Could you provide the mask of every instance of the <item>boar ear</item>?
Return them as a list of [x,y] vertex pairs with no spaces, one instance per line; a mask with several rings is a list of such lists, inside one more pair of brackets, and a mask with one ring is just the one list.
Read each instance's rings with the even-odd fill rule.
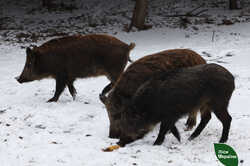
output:
[[108,99],[105,95],[101,94],[99,94],[99,98],[104,105],[108,104],[107,103],[107,99]]
[[27,47],[26,50],[26,54],[29,55],[30,55],[32,51],[30,47]]

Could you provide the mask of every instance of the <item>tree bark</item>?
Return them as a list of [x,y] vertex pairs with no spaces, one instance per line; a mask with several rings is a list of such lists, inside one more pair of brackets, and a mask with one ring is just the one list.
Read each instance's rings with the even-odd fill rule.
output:
[[144,30],[153,27],[149,25],[145,25],[145,22],[147,14],[148,0],[136,0],[135,9],[134,7],[133,15],[130,26],[129,25],[128,32],[132,29],[133,25],[134,26],[140,30]]
[[239,0],[229,0],[229,6],[230,10],[239,9],[237,2]]
[[51,10],[52,6],[52,0],[42,0],[42,6],[48,8],[46,9]]

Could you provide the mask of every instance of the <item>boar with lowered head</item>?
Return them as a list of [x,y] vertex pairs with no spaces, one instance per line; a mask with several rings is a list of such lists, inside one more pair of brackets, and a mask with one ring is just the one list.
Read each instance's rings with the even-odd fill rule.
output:
[[[119,111],[120,113],[123,107],[124,107],[123,98],[132,98],[138,87],[155,75],[160,72],[166,72],[173,69],[182,68],[193,66],[201,64],[205,64],[206,62],[200,55],[193,51],[188,49],[174,49],[172,50],[168,50],[160,52],[150,55],[144,57],[136,61],[129,66],[123,73],[118,80],[108,96],[100,95],[100,98],[105,105],[109,116],[110,124],[109,137],[114,138],[119,138],[120,134],[119,130],[119,126],[116,122],[120,122],[120,116]],[[194,113],[190,113],[190,116],[187,122],[188,129],[191,129],[196,123],[196,112],[192,112]]]
[[102,94],[106,93],[111,89],[115,82],[123,71],[126,65],[128,60],[130,60],[129,55],[130,52],[135,46],[134,42],[129,45],[121,41],[114,37],[106,35],[102,35],[92,34],[94,35],[76,36],[70,36],[61,38],[53,39],[45,43],[38,47],[31,48],[27,48],[26,53],[26,62],[23,71],[20,76],[16,78],[19,83],[23,83],[50,77],[54,78],[56,81],[56,88],[54,96],[47,102],[56,102],[66,86],[67,86],[72,97],[75,98],[76,92],[73,83],[77,78],[84,78],[104,75],[112,82],[103,89]]
[[232,74],[222,66],[215,64],[204,64],[188,68],[176,70],[160,74],[147,81],[139,87],[132,99],[127,99],[126,104],[120,113],[121,118],[120,119],[119,124],[121,132],[120,140],[118,145],[122,146],[141,138],[147,133],[148,133],[153,126],[160,122],[161,124],[159,133],[154,145],[159,145],[163,143],[166,133],[174,127],[176,122],[182,117],[201,108],[201,120],[198,126],[189,138],[190,140],[198,136],[206,126],[211,118],[211,112],[213,112],[223,125],[222,135],[220,141],[222,143],[227,141],[231,122],[232,119],[228,112],[228,108],[229,102],[235,87],[234,78]]

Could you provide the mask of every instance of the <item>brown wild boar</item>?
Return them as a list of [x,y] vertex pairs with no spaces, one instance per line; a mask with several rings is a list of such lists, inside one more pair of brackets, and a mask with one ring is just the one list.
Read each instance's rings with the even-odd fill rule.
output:
[[223,143],[227,141],[231,122],[232,119],[228,112],[228,108],[229,102],[235,87],[234,78],[232,74],[228,70],[221,66],[216,64],[204,64],[192,67],[179,69],[168,72],[163,72],[157,76],[153,77],[140,86],[134,95],[131,99],[124,99],[124,104],[126,100],[126,105],[123,105],[123,110],[119,113],[121,117],[119,123],[121,135],[118,145],[122,146],[141,138],[153,128],[157,123],[161,122],[159,133],[154,145],[160,145],[163,143],[166,133],[174,127],[176,122],[185,115],[201,108],[201,122],[189,138],[191,140],[198,136],[206,126],[211,118],[211,112],[213,112],[223,125],[223,130],[220,142]]
[[102,94],[106,93],[111,89],[115,82],[123,71],[126,65],[128,60],[130,60],[129,55],[131,50],[136,46],[133,42],[129,45],[112,36],[96,34],[91,35],[79,36],[71,36],[53,39],[45,43],[38,47],[31,48],[27,48],[26,53],[26,62],[23,71],[20,76],[16,78],[19,83],[23,83],[50,77],[54,78],[56,81],[56,90],[53,98],[47,101],[50,102],[56,102],[66,86],[67,86],[74,100],[75,99],[76,91],[73,84],[76,78],[81,78],[94,77],[104,75],[112,82],[103,89]]
[[[168,50],[160,52],[150,55],[144,57],[136,61],[129,66],[123,73],[115,84],[108,97],[101,95],[100,96],[101,101],[105,104],[108,113],[110,124],[109,137],[114,138],[119,138],[120,134],[118,124],[115,122],[120,120],[119,114],[122,110],[124,106],[123,103],[123,98],[132,98],[132,97],[140,85],[155,75],[160,72],[166,72],[174,69],[188,67],[207,63],[200,55],[193,51],[188,49],[174,49],[172,50]],[[191,129],[196,123],[196,112],[190,114],[190,116],[187,122],[188,129]]]

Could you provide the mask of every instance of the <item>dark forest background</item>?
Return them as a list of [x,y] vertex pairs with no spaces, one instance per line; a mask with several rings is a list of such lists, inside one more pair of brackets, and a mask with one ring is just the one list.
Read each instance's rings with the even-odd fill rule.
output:
[[31,1],[27,0],[2,0],[0,3],[0,36],[2,41],[9,42],[20,43],[33,42],[55,36],[62,36],[76,34],[101,33],[108,33],[115,34],[122,31],[127,33],[136,31],[154,29],[167,27],[176,28],[181,28],[193,31],[203,30],[212,26],[218,26],[225,25],[229,26],[241,22],[249,22],[250,18],[250,0],[213,0],[209,1],[201,0],[122,0],[108,0],[104,1],[100,0],[35,0]]

